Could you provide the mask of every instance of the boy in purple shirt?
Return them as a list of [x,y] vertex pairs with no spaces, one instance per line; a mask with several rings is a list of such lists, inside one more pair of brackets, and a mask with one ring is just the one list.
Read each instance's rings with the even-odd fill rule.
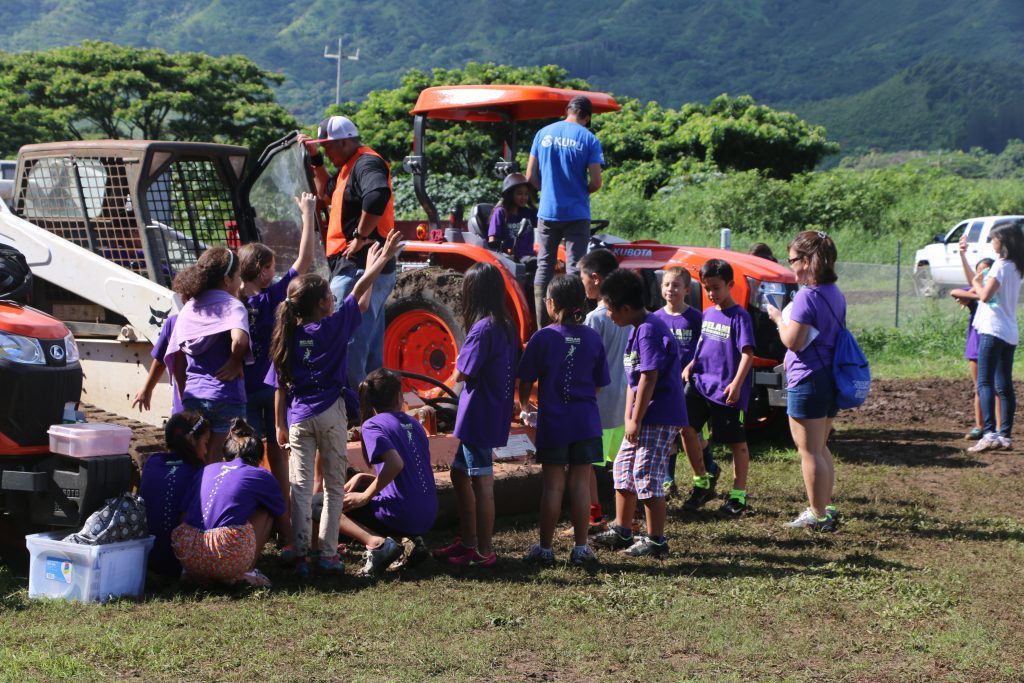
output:
[[377,576],[402,555],[403,548],[396,539],[409,538],[414,548],[403,565],[409,566],[427,555],[421,536],[430,530],[437,515],[438,501],[430,458],[428,437],[421,424],[402,411],[401,379],[392,371],[381,368],[370,373],[360,386],[360,400],[363,417],[361,432],[367,461],[375,468],[377,474],[359,473],[345,483],[345,509],[340,526],[341,533],[366,545],[366,563],[360,573],[365,576]]
[[[165,369],[164,358],[178,315],[174,314],[165,319],[151,353],[152,360],[145,384],[135,396],[132,407],[138,406],[140,411],[151,409],[152,392],[160,380]],[[172,390],[172,416],[182,411],[181,398],[174,382],[174,378],[171,374],[169,378]]]
[[208,465],[194,482],[185,511],[185,521],[171,533],[173,549],[188,576],[199,581],[212,580],[230,584],[242,581],[258,586],[270,586],[269,580],[254,567],[271,532],[274,520],[284,512],[285,504],[277,483],[272,474],[259,466],[264,453],[262,441],[255,438],[252,428],[241,418],[234,420],[224,447],[225,455],[232,460]]
[[[682,373],[686,382],[686,408],[691,424],[684,429],[684,443],[689,449],[696,440],[696,432],[710,421],[712,437],[716,442],[728,444],[732,452],[734,473],[733,485],[728,498],[718,512],[735,518],[748,511],[746,487],[749,458],[742,415],[747,406],[751,385],[750,371],[752,367],[755,342],[752,321],[748,313],[733,300],[731,292],[734,282],[732,266],[722,259],[711,259],[702,266],[700,273],[705,293],[714,306],[705,311],[700,338],[694,358]],[[686,509],[697,509],[713,496],[709,474],[705,473],[700,457],[687,451],[695,472],[693,492],[686,504]]]
[[[700,309],[689,305],[686,300],[690,297],[692,278],[685,268],[674,266],[665,269],[661,285],[661,293],[666,302],[665,306],[655,311],[654,315],[662,319],[679,342],[681,367],[685,368],[693,358],[703,319]],[[700,443],[691,446],[691,450],[701,449],[705,470],[711,473],[711,490],[713,493],[720,469],[712,457],[710,444],[704,441],[701,434],[695,434]],[[670,456],[666,481],[664,483],[667,494],[674,494],[676,490],[675,478],[677,455],[680,449],[685,450],[680,433],[679,443]]]
[[603,345],[598,333],[583,324],[586,296],[582,281],[576,276],[559,275],[552,280],[547,290],[546,305],[552,324],[536,332],[528,343],[519,367],[519,405],[526,409],[535,382],[539,381],[537,404],[536,460],[543,468],[539,544],[532,545],[525,560],[551,567],[555,561],[552,545],[554,529],[561,511],[567,470],[575,544],[569,560],[577,566],[598,561],[587,541],[589,528],[590,484],[594,463],[603,460],[601,420],[597,402],[597,391],[611,382]]
[[[669,456],[681,427],[687,425],[678,344],[666,325],[657,317],[648,313],[644,305],[644,283],[637,273],[620,269],[610,273],[601,285],[600,292],[612,321],[621,326],[632,325],[634,329],[627,343],[624,359],[628,385],[625,418],[625,439],[615,460],[613,478],[616,494],[616,520],[608,530],[594,537],[595,542],[611,548],[624,548],[627,555],[663,557],[669,552],[664,533],[666,510],[663,485]],[[637,500],[644,504],[648,535],[634,540],[631,525]]]

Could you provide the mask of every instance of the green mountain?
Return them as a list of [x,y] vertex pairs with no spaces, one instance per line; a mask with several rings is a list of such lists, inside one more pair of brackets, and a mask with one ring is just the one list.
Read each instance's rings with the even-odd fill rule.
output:
[[[200,50],[215,54],[242,53],[288,77],[278,96],[302,120],[314,120],[334,98],[334,63],[323,58],[325,45],[334,53],[339,35],[345,36],[345,53],[360,49],[359,61],[342,61],[343,99],[359,99],[372,89],[394,87],[407,68],[461,67],[468,61],[490,61],[515,65],[559,64],[594,87],[675,107],[687,101],[706,101],[723,92],[752,95],[759,101],[828,124],[830,135],[859,146],[892,148],[957,144],[960,123],[944,121],[921,126],[898,124],[892,116],[906,111],[894,101],[913,101],[918,124],[931,116],[984,117],[973,105],[953,102],[967,93],[950,92],[947,106],[918,111],[936,73],[910,73],[936,56],[987,64],[1000,73],[1018,70],[1024,58],[1018,39],[1024,32],[1024,4],[1017,0],[717,0],[506,0],[499,2],[432,0],[379,0],[373,3],[344,0],[166,0],[160,3],[137,0],[4,0],[0,5],[0,50],[31,50],[69,44],[88,38],[175,50]],[[861,126],[863,117],[848,112],[865,108],[873,124]]]

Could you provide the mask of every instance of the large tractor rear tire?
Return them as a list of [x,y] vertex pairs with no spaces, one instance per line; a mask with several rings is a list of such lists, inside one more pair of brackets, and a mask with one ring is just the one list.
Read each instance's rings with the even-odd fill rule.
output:
[[[384,365],[388,368],[416,373],[433,378],[450,387],[454,387],[455,365],[459,350],[464,342],[465,332],[461,322],[462,273],[452,270],[433,268],[406,271],[399,274],[393,291],[386,304],[385,312]],[[403,388],[427,397],[437,397],[442,391],[429,383],[408,378],[403,381]]]

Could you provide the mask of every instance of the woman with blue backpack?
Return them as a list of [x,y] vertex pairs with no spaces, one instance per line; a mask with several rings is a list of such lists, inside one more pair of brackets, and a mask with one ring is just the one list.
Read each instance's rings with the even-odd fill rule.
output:
[[841,406],[840,391],[837,385],[837,345],[845,332],[846,300],[836,284],[837,249],[831,238],[824,232],[802,231],[789,244],[788,262],[801,288],[784,311],[768,306],[769,317],[778,325],[781,340],[787,348],[785,363],[788,395],[787,408],[792,436],[799,452],[809,507],[785,527],[833,532],[837,524],[837,512],[832,503],[834,480],[834,463],[827,442],[834,418]]

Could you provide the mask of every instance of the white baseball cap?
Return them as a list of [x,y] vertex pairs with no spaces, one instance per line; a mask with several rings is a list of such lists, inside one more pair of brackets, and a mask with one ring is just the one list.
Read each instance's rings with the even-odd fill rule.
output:
[[327,119],[319,123],[317,134],[317,139],[311,142],[320,143],[333,140],[341,140],[359,137],[358,130],[352,121],[346,117],[342,116],[332,116]]

